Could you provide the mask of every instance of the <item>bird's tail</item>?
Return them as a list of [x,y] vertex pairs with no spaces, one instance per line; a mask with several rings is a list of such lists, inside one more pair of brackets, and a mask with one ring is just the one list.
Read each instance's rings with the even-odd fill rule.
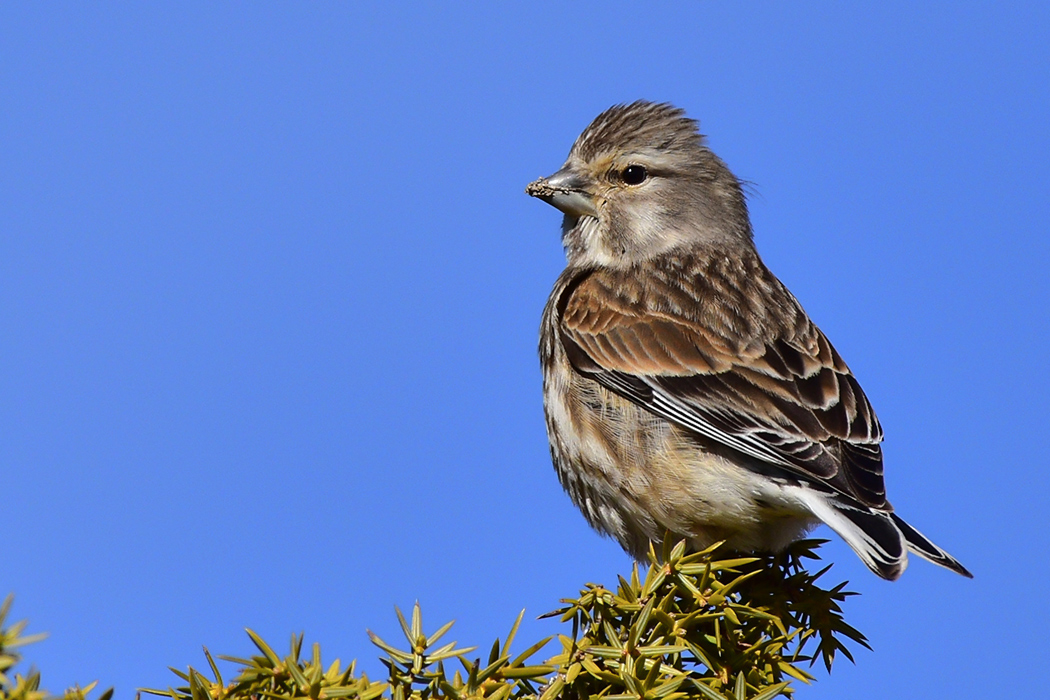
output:
[[972,574],[958,561],[894,513],[889,513],[890,518],[905,539],[905,545],[909,551],[914,553],[933,563],[947,568],[968,578],[973,578]]
[[864,563],[877,575],[888,580],[897,580],[908,565],[907,552],[912,552],[933,563],[944,567],[972,579],[972,574],[954,558],[894,513],[876,510],[843,502],[833,497],[805,488],[803,499],[813,513],[845,540]]

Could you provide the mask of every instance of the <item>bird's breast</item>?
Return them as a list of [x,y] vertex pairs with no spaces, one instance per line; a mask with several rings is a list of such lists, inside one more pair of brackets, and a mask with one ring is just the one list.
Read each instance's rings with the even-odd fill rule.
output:
[[723,539],[740,550],[775,550],[795,538],[810,522],[784,487],[742,465],[737,455],[655,415],[577,372],[568,360],[555,327],[545,322],[543,336],[544,407],[553,462],[562,486],[593,527],[617,540],[630,554],[643,559],[650,540],[660,541],[666,532],[689,539],[698,548]]

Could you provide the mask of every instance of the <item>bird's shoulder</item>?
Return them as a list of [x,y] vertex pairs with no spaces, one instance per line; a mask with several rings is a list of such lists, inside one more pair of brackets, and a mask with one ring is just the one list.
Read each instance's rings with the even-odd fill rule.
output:
[[[743,364],[774,371],[806,375],[816,370],[817,364],[848,373],[848,368],[793,296],[752,250],[714,250],[668,255],[626,268],[599,268],[565,271],[551,309],[563,334],[607,360],[612,346],[635,350],[630,357],[641,363],[640,352],[646,349],[663,359],[659,375],[722,372]],[[770,347],[776,347],[786,366],[770,355]]]

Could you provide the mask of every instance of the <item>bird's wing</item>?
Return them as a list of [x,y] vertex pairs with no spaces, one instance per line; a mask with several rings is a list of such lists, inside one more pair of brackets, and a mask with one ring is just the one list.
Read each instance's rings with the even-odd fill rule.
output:
[[725,258],[656,264],[627,271],[590,271],[567,288],[559,301],[561,338],[573,368],[612,391],[677,424],[759,460],[784,468],[807,480],[819,482],[868,506],[888,509],[883,478],[880,426],[872,408],[846,364],[788,291],[755,257],[742,263]]

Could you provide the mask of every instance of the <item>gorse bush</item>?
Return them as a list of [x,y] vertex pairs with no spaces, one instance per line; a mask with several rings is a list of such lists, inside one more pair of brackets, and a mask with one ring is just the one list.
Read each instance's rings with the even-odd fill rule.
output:
[[[12,672],[21,660],[19,648],[45,638],[46,634],[23,635],[27,622],[21,621],[7,626],[7,619],[14,596],[9,595],[0,606],[0,700],[43,700],[54,697],[49,693],[40,689],[40,672],[31,669],[24,674]],[[60,697],[64,700],[85,700],[96,684],[92,683],[83,688],[75,687],[67,690]],[[110,689],[100,695],[97,700],[109,700],[114,692]]]
[[[816,583],[830,566],[810,575],[803,560],[817,560],[818,539],[797,542],[779,555],[743,558],[720,553],[717,545],[701,552],[685,553],[684,544],[650,553],[650,565],[620,580],[615,591],[592,583],[545,617],[557,617],[570,628],[565,633],[538,641],[517,653],[511,650],[523,615],[514,622],[504,642],[497,639],[484,657],[476,649],[443,642],[453,623],[426,633],[418,603],[408,619],[397,610],[405,642],[392,644],[369,632],[372,641],[381,651],[387,677],[374,680],[336,659],[325,666],[318,644],[305,656],[303,635],[292,636],[289,653],[282,655],[249,629],[248,633],[259,654],[250,658],[216,657],[234,664],[235,670],[226,681],[215,658],[206,650],[207,671],[171,669],[182,680],[177,687],[142,691],[179,700],[233,700],[354,698],[358,700],[588,700],[676,700],[683,698],[762,700],[793,694],[792,681],[811,682],[810,668],[818,659],[830,670],[839,653],[853,660],[844,640],[868,646],[863,635],[844,621],[840,604],[849,595],[842,584],[826,590]],[[2,674],[19,660],[9,650],[28,641],[17,625],[4,630],[0,650],[0,700],[40,700],[48,695],[39,690],[39,673],[12,682]],[[67,691],[65,698],[82,700],[91,687]]]

